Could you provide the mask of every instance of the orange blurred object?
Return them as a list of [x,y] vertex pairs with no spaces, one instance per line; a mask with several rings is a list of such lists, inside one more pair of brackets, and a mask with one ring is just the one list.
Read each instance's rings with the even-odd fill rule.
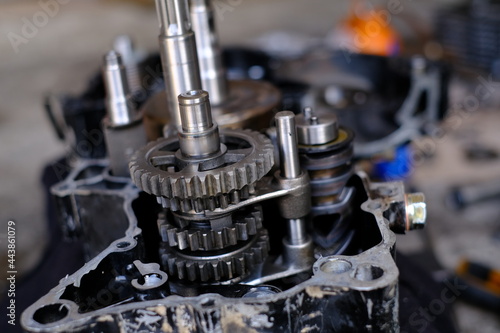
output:
[[390,56],[399,54],[401,47],[401,38],[395,29],[390,25],[391,17],[389,13],[383,9],[377,10],[360,10],[358,6],[358,10],[352,10],[350,16],[339,24],[335,30],[336,40],[340,42],[342,48],[348,48],[352,51],[358,53],[382,56]]

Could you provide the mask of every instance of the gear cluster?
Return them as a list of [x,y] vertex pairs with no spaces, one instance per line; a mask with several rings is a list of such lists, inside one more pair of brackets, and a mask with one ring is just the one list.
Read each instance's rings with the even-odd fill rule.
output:
[[175,250],[165,245],[161,254],[162,265],[166,270],[168,274],[181,280],[195,281],[199,280],[203,282],[212,281],[230,280],[236,278],[244,276],[250,273],[253,268],[262,263],[267,256],[269,249],[269,238],[266,229],[260,229],[257,235],[253,236],[250,240],[241,245],[229,250],[212,252],[201,255],[197,253],[183,252]]
[[[212,122],[210,105],[207,92],[194,90],[179,96],[180,117],[182,122],[177,137],[160,139],[149,144],[135,153],[129,164],[130,172],[134,183],[142,190],[157,197],[157,201],[166,209],[158,217],[158,226],[162,241],[162,261],[164,269],[171,275],[181,280],[221,281],[245,276],[256,265],[263,262],[269,249],[267,231],[262,228],[262,211],[260,206],[253,205],[230,213],[213,213],[218,208],[224,209],[252,196],[256,182],[270,172],[274,163],[274,149],[270,140],[262,134],[247,130],[226,130],[219,132],[217,125]],[[211,210],[210,218],[204,214]]]
[[197,251],[202,250],[209,251],[223,249],[235,245],[240,241],[247,241],[262,228],[262,211],[258,206],[254,206],[250,212],[242,216],[235,216],[231,217],[233,220],[231,225],[221,227],[216,230],[212,228],[198,228],[191,225],[181,228],[169,222],[165,214],[161,213],[158,220],[158,224],[162,241],[170,246],[183,250],[188,249],[192,251]]
[[249,130],[242,131],[226,130],[221,133],[220,141],[224,147],[219,156],[207,159],[198,159],[190,161],[182,158],[178,152],[179,145],[176,139],[161,139],[136,152],[129,165],[131,174],[135,184],[142,190],[159,197],[164,207],[176,211],[200,211],[226,207],[232,203],[236,203],[247,195],[253,184],[260,179],[270,171],[274,163],[273,148],[271,141],[263,135]]

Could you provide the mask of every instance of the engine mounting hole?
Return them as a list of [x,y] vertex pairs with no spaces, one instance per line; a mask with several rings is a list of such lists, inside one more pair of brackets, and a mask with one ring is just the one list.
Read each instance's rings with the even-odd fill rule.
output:
[[41,324],[48,324],[56,322],[61,320],[65,318],[68,314],[69,310],[66,304],[57,303],[56,304],[52,304],[44,306],[39,309],[34,313],[33,318],[35,321]]
[[321,271],[326,272],[324,273],[340,274],[348,271],[352,269],[352,265],[349,261],[341,259],[331,259],[321,265],[320,267]]
[[118,243],[116,246],[121,249],[125,248],[131,245],[130,242],[125,241]]
[[395,194],[395,190],[391,188],[387,187],[379,187],[377,190],[378,194],[382,195],[383,196],[393,196]]
[[205,298],[201,300],[200,304],[204,307],[210,307],[215,305],[215,299],[211,298]]
[[258,286],[254,288],[251,288],[247,293],[242,296],[242,298],[261,298],[276,294],[277,293],[281,292],[282,291],[278,288],[274,286],[269,285],[264,285],[262,286]]
[[378,279],[382,277],[384,273],[383,269],[377,266],[370,264],[362,264],[357,267],[354,273],[354,278],[360,281],[372,281]]
[[162,284],[162,279],[161,275],[153,273],[149,274],[147,274],[143,276],[143,282],[144,280],[143,286],[146,287],[154,288],[155,287]]
[[381,208],[382,206],[382,204],[378,201],[373,201],[368,203],[368,208],[372,210],[376,210]]

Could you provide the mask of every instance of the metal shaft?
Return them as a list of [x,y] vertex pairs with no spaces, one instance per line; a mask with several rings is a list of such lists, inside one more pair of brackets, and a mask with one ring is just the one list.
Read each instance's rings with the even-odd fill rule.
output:
[[158,17],[160,24],[160,34],[166,36],[180,36],[188,33],[191,29],[191,25],[188,16],[188,9],[187,0],[156,0],[156,6]]
[[204,91],[199,91],[193,90],[179,96],[179,102],[181,113],[182,132],[193,133],[199,133],[207,130],[213,125],[209,100],[208,93]]
[[[293,179],[301,177],[301,172],[297,142],[297,138],[294,113],[289,111],[283,111],[276,114],[275,118],[277,130],[278,145],[280,160],[281,177],[288,179]],[[300,267],[310,267],[310,255],[312,251],[312,243],[310,237],[307,235],[305,218],[300,218],[295,218],[287,219],[287,239],[284,239],[284,254],[285,262],[290,265]],[[309,198],[304,198],[304,200],[309,200]]]
[[178,99],[181,112],[181,121],[182,125],[178,134],[179,136],[180,150],[184,156],[194,158],[202,158],[216,153],[220,151],[220,139],[217,125],[212,120],[210,102],[208,92],[201,90],[192,90],[178,96]]
[[283,111],[276,114],[275,118],[277,130],[278,147],[280,160],[281,176],[288,179],[297,178],[299,177],[301,173],[297,143],[297,139],[295,123],[295,116],[293,112],[287,111]]
[[308,236],[306,230],[306,222],[304,218],[300,218],[298,219],[289,219],[287,225],[290,245],[299,245],[303,244],[308,241]]
[[111,51],[104,56],[103,76],[106,92],[106,104],[107,110],[110,120],[111,126],[120,126],[127,125],[133,122],[136,118],[133,110],[129,103],[128,98],[130,93],[126,75],[126,71],[123,65],[121,57],[117,52]]
[[226,100],[228,92],[228,87],[222,62],[222,57],[214,22],[213,8],[210,0],[190,0],[190,9],[192,28],[195,34],[199,62],[200,72],[203,89],[209,92],[212,105],[219,105]]
[[141,89],[141,82],[140,73],[138,65],[138,60],[134,46],[131,38],[127,35],[121,35],[114,39],[113,49],[117,52],[122,56],[123,63],[126,69],[127,80],[130,88],[131,92],[135,92]]
[[191,29],[191,25],[188,12],[187,0],[156,0],[157,11],[160,23],[160,33],[159,40],[161,57],[166,89],[167,101],[172,122],[176,127],[180,126],[181,122],[180,112],[177,98],[181,94],[187,91],[194,90],[198,90],[202,88],[194,33]]

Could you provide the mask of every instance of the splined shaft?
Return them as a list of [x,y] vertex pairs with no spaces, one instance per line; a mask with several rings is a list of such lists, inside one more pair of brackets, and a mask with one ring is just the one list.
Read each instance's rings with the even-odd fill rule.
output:
[[212,5],[210,0],[190,0],[190,11],[192,24],[192,28],[195,34],[199,60],[200,72],[203,89],[207,91],[210,95],[211,103],[216,106],[221,104],[226,100],[228,93],[228,85],[223,66],[221,52],[218,41],[218,37],[215,28]]
[[156,0],[157,11],[160,23],[160,29],[159,42],[168,107],[171,118],[171,123],[178,127],[181,123],[180,111],[177,96],[187,91],[194,90],[198,90],[202,88],[194,33],[191,29],[187,0]]
[[126,75],[126,70],[123,64],[120,54],[114,51],[111,51],[104,56],[103,76],[106,92],[106,105],[111,124],[111,126],[122,126],[127,125],[133,122],[135,117],[133,108],[129,104],[129,96],[130,92]]
[[130,102],[130,93],[126,75],[126,70],[122,62],[121,55],[114,51],[110,51],[104,58],[103,75],[104,82],[106,89],[106,104],[108,117],[103,120],[103,127],[111,172],[114,176],[125,177],[129,175],[128,163],[133,152],[146,144],[146,135],[140,114],[136,112],[135,108]]
[[135,93],[141,89],[141,78],[138,63],[139,60],[136,52],[131,38],[127,35],[119,35],[115,40],[112,48],[122,56],[123,63],[126,69],[126,75],[127,79],[130,89],[131,93]]

